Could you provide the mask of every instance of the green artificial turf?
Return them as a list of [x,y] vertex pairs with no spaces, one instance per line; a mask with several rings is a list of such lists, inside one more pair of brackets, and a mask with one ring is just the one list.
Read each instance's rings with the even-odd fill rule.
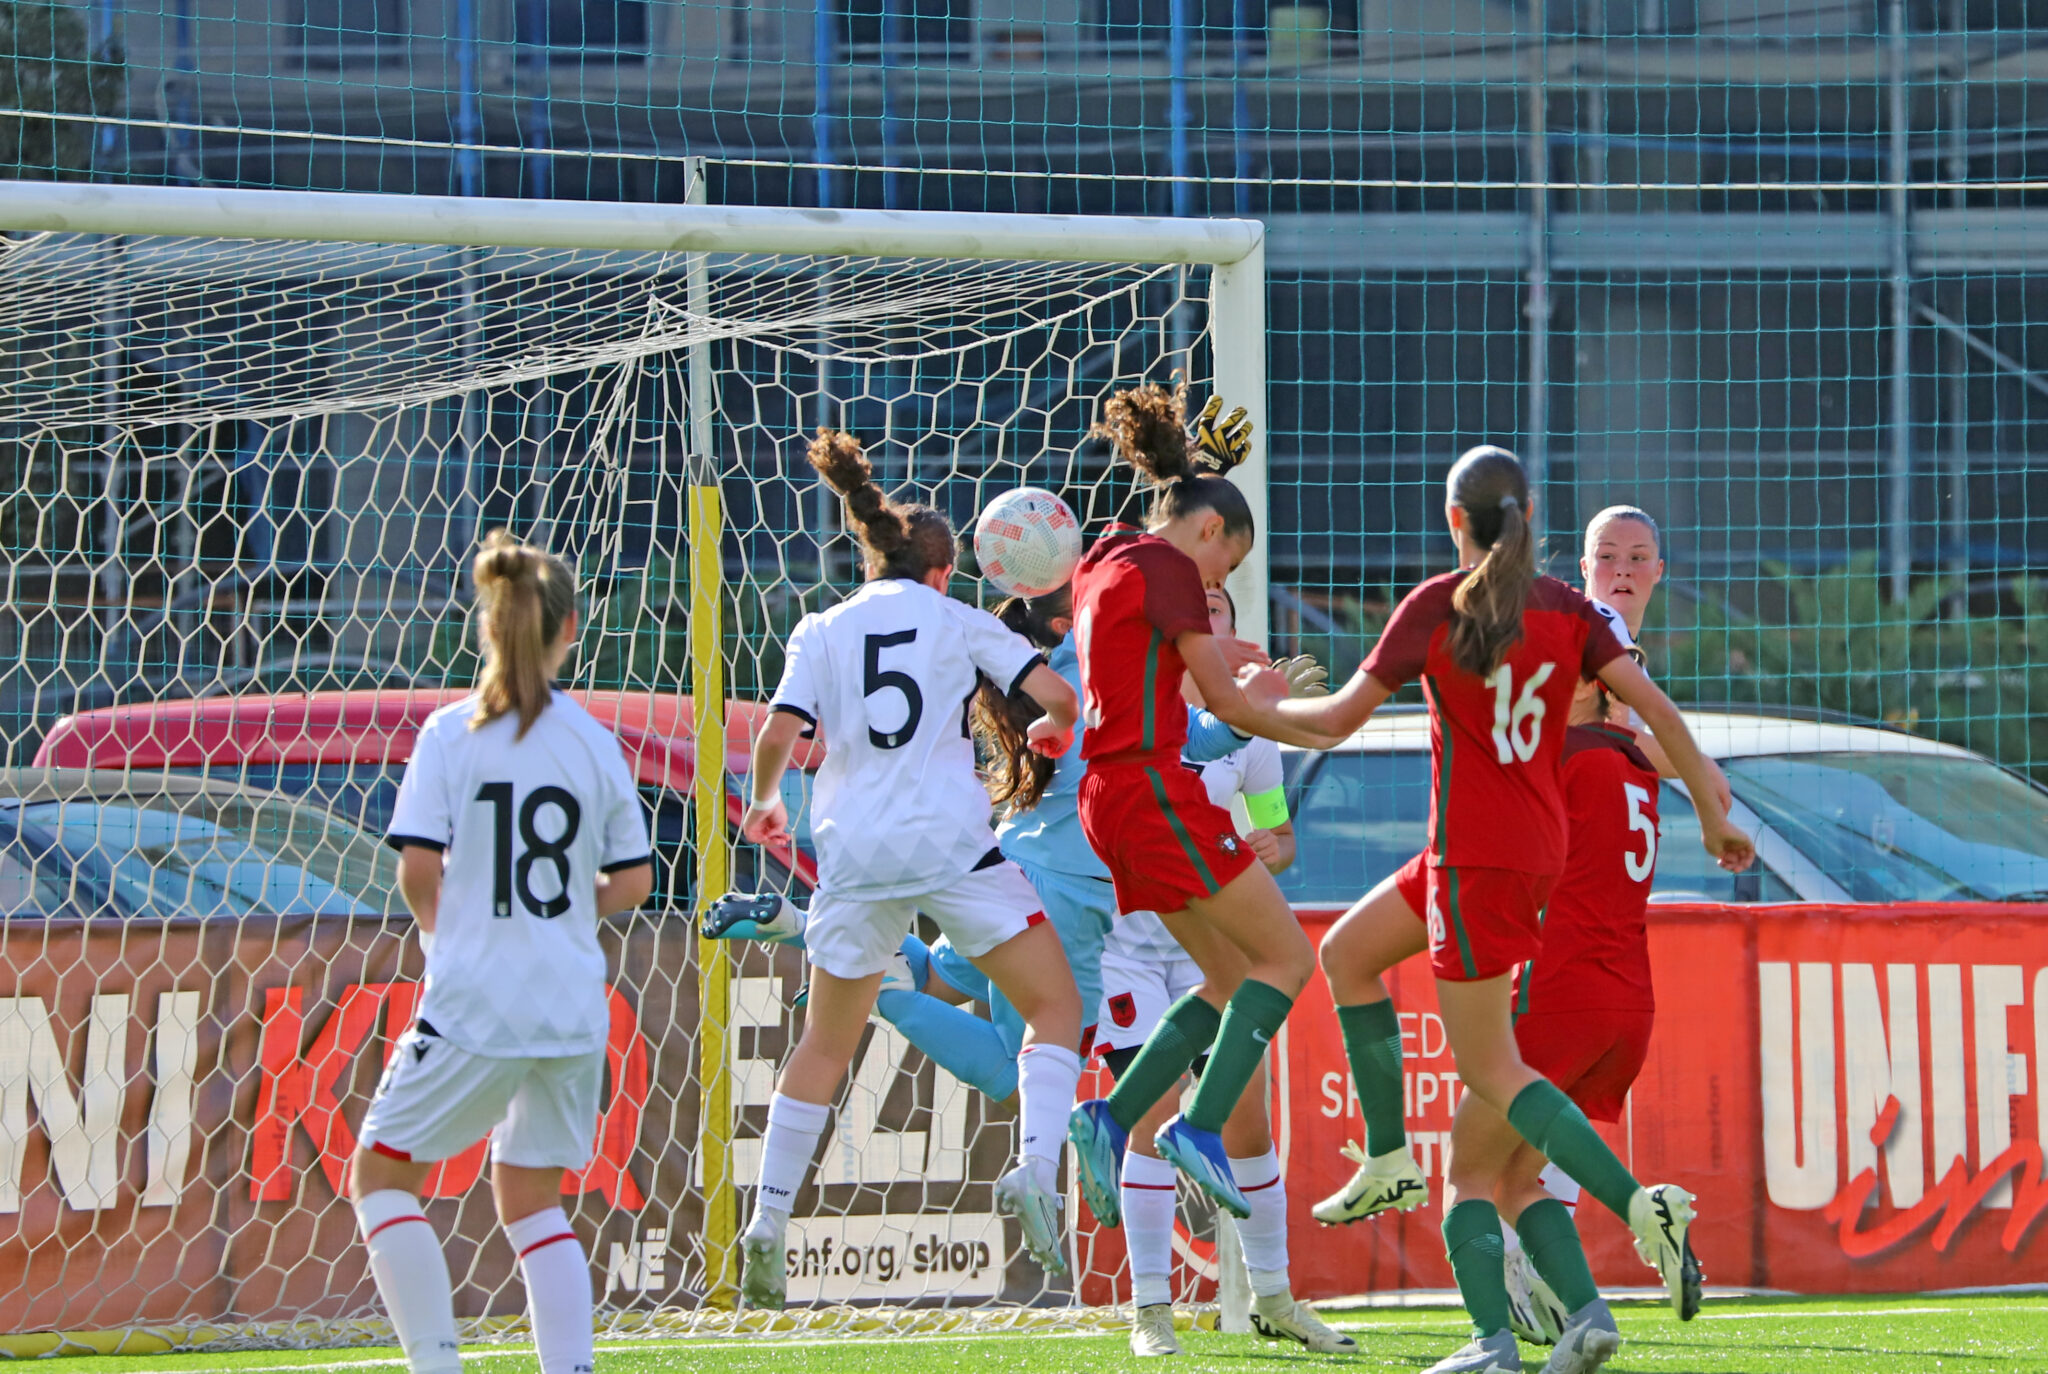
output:
[[[1714,1374],[1953,1374],[2048,1374],[2048,1296],[1978,1296],[1951,1298],[1823,1298],[1711,1300],[1698,1321],[1681,1325],[1663,1308],[1642,1302],[1616,1305],[1626,1344],[1608,1370]],[[601,1374],[973,1374],[1023,1370],[1084,1374],[1136,1368],[1120,1335],[1039,1336],[752,1337],[604,1342],[598,1355]],[[1355,1356],[1315,1356],[1249,1337],[1183,1332],[1188,1357],[1164,1364],[1175,1374],[1274,1374],[1314,1368],[1421,1371],[1467,1339],[1462,1314],[1451,1309],[1370,1309],[1325,1311],[1324,1316],[1360,1341]],[[395,1350],[367,1348],[333,1351],[66,1358],[60,1374],[191,1374],[216,1370],[255,1374],[324,1370],[403,1371]],[[537,1361],[523,1345],[482,1345],[465,1352],[476,1374],[537,1374]],[[1529,1374],[1541,1369],[1546,1350],[1522,1348]]]

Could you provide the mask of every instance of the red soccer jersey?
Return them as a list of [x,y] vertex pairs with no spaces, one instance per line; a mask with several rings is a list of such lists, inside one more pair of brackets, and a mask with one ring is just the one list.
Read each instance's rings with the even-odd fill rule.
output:
[[1625,651],[1595,604],[1560,580],[1540,576],[1528,594],[1521,635],[1493,674],[1484,680],[1458,669],[1449,652],[1453,592],[1466,574],[1457,571],[1422,582],[1399,605],[1363,667],[1390,690],[1421,677],[1430,708],[1433,774],[1430,859],[1435,866],[1497,868],[1537,874],[1559,874],[1565,865],[1565,810],[1558,770],[1572,698],[1578,685]]
[[1525,973],[1518,1008],[1553,1010],[1653,1011],[1654,1007],[1645,918],[1657,853],[1659,780],[1654,767],[1635,745],[1633,732],[1612,726],[1574,727],[1567,732],[1562,772],[1570,828],[1567,866],[1553,887],[1543,920],[1541,953]]
[[1073,578],[1076,642],[1082,679],[1086,730],[1081,757],[1091,762],[1150,761],[1177,768],[1186,738],[1186,707],[1180,692],[1185,666],[1174,642],[1184,632],[1210,633],[1205,590],[1195,562],[1163,539],[1128,528],[1109,531],[1085,554]]

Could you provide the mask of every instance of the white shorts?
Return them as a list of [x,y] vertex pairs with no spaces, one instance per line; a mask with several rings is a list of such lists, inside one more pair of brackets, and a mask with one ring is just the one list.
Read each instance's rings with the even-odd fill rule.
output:
[[1175,1002],[1202,984],[1204,977],[1199,966],[1188,955],[1135,954],[1117,949],[1113,939],[1101,957],[1103,999],[1098,1016],[1094,1050],[1097,1054],[1141,1045]]
[[475,1055],[416,1025],[401,1037],[363,1121],[358,1144],[396,1158],[435,1163],[456,1156],[489,1134],[492,1160],[515,1167],[581,1169],[593,1155],[606,1053],[603,1049],[584,1055],[542,1058],[498,1058]]
[[811,904],[804,935],[809,963],[839,978],[858,979],[882,972],[900,948],[919,911],[932,918],[960,954],[977,959],[1045,918],[1041,899],[1017,865],[1006,861],[965,874],[943,889],[917,895],[869,900],[818,893]]

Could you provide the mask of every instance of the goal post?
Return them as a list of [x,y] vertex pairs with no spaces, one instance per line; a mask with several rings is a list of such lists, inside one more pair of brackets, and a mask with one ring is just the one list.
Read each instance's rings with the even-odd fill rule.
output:
[[[861,436],[885,486],[937,503],[961,530],[996,492],[1025,483],[1059,489],[1092,526],[1130,512],[1134,483],[1087,430],[1114,389],[1177,375],[1250,411],[1253,457],[1233,475],[1266,523],[1264,232],[1257,222],[563,202],[10,182],[0,210],[0,430],[15,468],[0,520],[0,566],[18,592],[0,619],[0,730],[12,761],[199,773],[315,807],[359,839],[377,831],[416,715],[468,682],[474,663],[463,570],[481,529],[534,531],[579,567],[588,628],[568,681],[624,740],[655,819],[663,901],[606,934],[617,975],[600,1158],[569,1186],[612,1330],[675,1331],[731,1322],[734,1234],[776,1065],[793,1039],[794,953],[698,941],[688,908],[727,885],[802,885],[803,859],[729,844],[731,775],[797,618],[849,590],[855,574],[836,511],[800,455],[821,415]],[[416,994],[417,946],[386,918],[249,910],[208,930],[134,914],[84,931],[60,964],[16,910],[0,928],[42,980],[4,990],[29,1042],[108,1081],[40,1077],[26,1086],[51,1149],[18,1151],[0,1197],[21,1199],[24,1330],[206,1332],[172,1340],[318,1343],[376,1329],[339,1186],[351,1128]],[[1047,1284],[995,1210],[989,1186],[1013,1147],[1013,1123],[878,1026],[865,1042],[793,1232],[818,1262],[792,1275],[791,1294],[831,1330],[875,1329],[875,1308],[972,1319],[1073,1304],[1073,1287]],[[465,1315],[497,1331],[519,1304],[472,1166],[459,1164],[437,1182],[429,1212],[454,1247]],[[225,746],[172,747],[200,730],[186,697],[330,688],[378,694],[376,739],[284,703]],[[1233,585],[1247,638],[1266,632],[1266,530]],[[100,1283],[125,1232],[148,1235],[125,1283]],[[125,1078],[114,1020],[137,1022]],[[91,712],[108,707],[130,723],[92,735]],[[680,741],[700,765],[681,785]]]

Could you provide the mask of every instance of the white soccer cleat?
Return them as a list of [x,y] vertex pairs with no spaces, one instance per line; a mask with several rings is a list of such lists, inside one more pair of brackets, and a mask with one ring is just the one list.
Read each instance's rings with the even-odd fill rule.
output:
[[1357,1143],[1347,1141],[1341,1153],[1360,1166],[1343,1188],[1314,1205],[1312,1215],[1324,1225],[1346,1224],[1388,1211],[1410,1211],[1428,1200],[1428,1183],[1406,1149],[1369,1157]]
[[1027,1249],[1048,1274],[1059,1275],[1067,1271],[1060,1218],[1063,1200],[1053,1192],[1042,1176],[1043,1171],[1036,1162],[1026,1161],[1018,1164],[996,1182],[994,1192],[998,1210],[1018,1219]]
[[1606,1301],[1597,1299],[1568,1316],[1554,1350],[1544,1367],[1543,1374],[1594,1374],[1615,1356],[1623,1341]]
[[740,1290],[741,1305],[747,1309],[781,1312],[786,1307],[786,1251],[785,1238],[786,1218],[766,1210],[757,1210],[753,1219],[740,1236],[743,1262]]
[[[1662,1275],[1673,1310],[1683,1319],[1689,1319],[1697,1310],[1697,1261],[1689,1265],[1689,1227],[1694,1218],[1693,1195],[1677,1185],[1661,1184],[1639,1190],[1630,1200],[1627,1221],[1635,1237],[1638,1256]],[[1688,1279],[1696,1290],[1688,1302]]]
[[1169,1302],[1136,1308],[1130,1340],[1130,1350],[1134,1356],[1142,1358],[1180,1355],[1184,1353],[1175,1333],[1173,1308]]
[[1522,1374],[1523,1366],[1515,1336],[1511,1331],[1503,1330],[1484,1337],[1476,1337],[1465,1346],[1431,1367],[1424,1374]]
[[1356,1353],[1359,1347],[1353,1338],[1330,1327],[1305,1303],[1297,1301],[1289,1292],[1255,1298],[1250,1320],[1254,1332],[1265,1339],[1294,1342],[1315,1353]]
[[1554,1345],[1562,1334],[1569,1315],[1554,1292],[1535,1270],[1525,1251],[1518,1248],[1507,1255],[1505,1269],[1510,1315],[1510,1326],[1521,1339],[1540,1345]]

